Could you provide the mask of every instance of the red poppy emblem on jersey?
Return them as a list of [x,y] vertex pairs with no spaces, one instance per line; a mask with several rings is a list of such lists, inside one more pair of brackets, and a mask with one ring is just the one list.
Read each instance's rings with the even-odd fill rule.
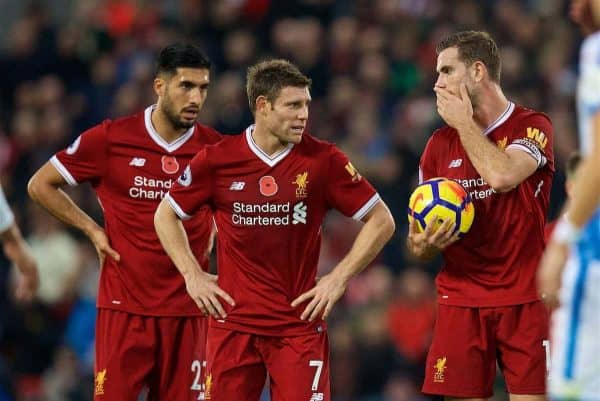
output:
[[259,182],[259,186],[261,194],[265,196],[272,196],[276,194],[278,190],[278,185],[275,181],[274,177],[270,176],[264,176],[260,178]]
[[179,165],[175,157],[171,156],[165,156],[167,155],[161,157],[162,167],[163,171],[168,174],[173,174],[177,173],[179,169]]

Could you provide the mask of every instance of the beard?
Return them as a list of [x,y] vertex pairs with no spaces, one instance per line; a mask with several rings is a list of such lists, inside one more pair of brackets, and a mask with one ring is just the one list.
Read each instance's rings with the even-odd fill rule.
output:
[[162,106],[162,110],[164,114],[167,118],[170,123],[175,130],[185,129],[189,129],[194,125],[195,121],[188,121],[181,119],[181,116],[175,111],[172,103],[170,98],[167,93],[163,99]]
[[472,105],[473,109],[476,109],[479,105],[479,95],[474,91],[476,90],[470,90],[467,86],[467,94],[469,98]]

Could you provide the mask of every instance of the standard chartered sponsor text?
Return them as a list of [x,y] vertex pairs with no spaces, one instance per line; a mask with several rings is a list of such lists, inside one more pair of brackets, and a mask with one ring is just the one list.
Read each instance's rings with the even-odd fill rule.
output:
[[275,226],[290,225],[290,203],[274,203],[252,204],[240,202],[234,202],[233,205],[232,222],[237,225],[254,226]]
[[134,176],[133,186],[129,188],[129,195],[133,198],[140,198],[161,200],[166,194],[172,186],[173,184],[172,180],[162,180],[154,179],[142,176]]
[[[482,199],[486,198],[497,192],[493,188],[489,187],[489,184],[481,177],[476,178],[472,178],[464,179],[457,178],[456,181],[460,183],[467,191],[472,199]],[[488,187],[486,188],[478,189],[481,187]],[[470,190],[470,188],[474,188],[474,190]]]

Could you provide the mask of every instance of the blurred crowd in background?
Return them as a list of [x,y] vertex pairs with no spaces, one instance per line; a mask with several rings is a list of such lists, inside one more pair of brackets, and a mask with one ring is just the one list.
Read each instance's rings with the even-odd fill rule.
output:
[[[425,265],[411,260],[405,250],[407,196],[416,183],[419,156],[431,132],[442,123],[437,113],[434,92],[436,55],[434,46],[441,38],[460,29],[488,30],[502,48],[502,86],[510,100],[549,114],[554,124],[557,172],[552,193],[551,218],[564,202],[562,164],[577,145],[574,109],[574,95],[580,34],[567,17],[567,0],[120,0],[56,0],[36,1],[0,0],[0,169],[3,187],[38,260],[42,285],[36,303],[17,305],[7,289],[13,275],[5,260],[0,275],[0,401],[80,401],[93,399],[93,344],[98,263],[94,249],[80,233],[71,231],[32,203],[26,196],[26,183],[33,172],[87,128],[104,120],[137,112],[155,101],[152,85],[154,71],[153,60],[161,48],[175,41],[191,41],[204,49],[214,63],[208,97],[200,121],[226,134],[237,134],[251,123],[244,82],[247,65],[271,57],[286,57],[314,80],[308,132],[317,137],[334,142],[348,154],[356,168],[374,184],[397,218],[397,234],[375,263],[351,283],[330,320],[332,393],[334,401],[432,401],[419,393],[425,358],[436,313],[434,279],[440,260]],[[325,224],[320,273],[328,272],[350,247],[358,224],[334,212]],[[102,212],[89,186],[67,190],[84,209],[101,222]],[[500,378],[496,400],[506,400]]]

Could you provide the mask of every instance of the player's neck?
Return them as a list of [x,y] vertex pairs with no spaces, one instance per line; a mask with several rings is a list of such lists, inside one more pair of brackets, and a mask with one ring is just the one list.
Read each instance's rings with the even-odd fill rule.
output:
[[486,128],[500,117],[506,110],[509,104],[508,100],[503,93],[500,87],[496,85],[494,85],[487,90],[479,94],[479,100],[477,105],[474,109],[473,117],[477,124],[484,128]]
[[282,143],[280,139],[274,135],[265,127],[259,124],[256,124],[254,129],[252,132],[252,137],[256,145],[265,153],[270,156],[279,152],[286,148],[288,144],[286,143]]
[[184,128],[179,129],[175,129],[167,117],[158,106],[152,111],[151,116],[151,121],[154,128],[157,134],[167,143],[171,143],[176,140],[184,134],[188,130]]

